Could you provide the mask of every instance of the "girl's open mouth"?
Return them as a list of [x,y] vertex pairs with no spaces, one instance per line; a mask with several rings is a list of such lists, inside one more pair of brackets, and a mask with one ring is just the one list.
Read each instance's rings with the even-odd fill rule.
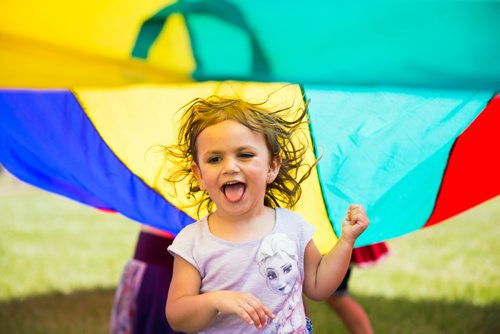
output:
[[236,181],[232,182],[229,182],[225,183],[222,187],[222,191],[224,194],[227,200],[232,203],[237,202],[242,199],[243,196],[246,189],[246,185],[241,182]]

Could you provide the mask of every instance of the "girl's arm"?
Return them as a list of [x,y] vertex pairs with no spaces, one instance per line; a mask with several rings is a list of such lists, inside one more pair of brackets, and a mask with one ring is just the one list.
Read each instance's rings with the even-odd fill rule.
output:
[[357,238],[367,227],[369,222],[363,207],[360,205],[351,205],[348,210],[342,225],[342,235],[332,249],[323,257],[312,240],[308,244],[305,249],[304,264],[305,277],[304,280],[304,293],[310,298],[314,300],[323,300],[331,296],[340,284],[350,264],[353,246]]
[[232,291],[216,291],[200,294],[201,278],[198,271],[188,262],[179,256],[175,256],[173,273],[166,305],[166,313],[167,319],[171,327],[176,331],[180,331],[190,333],[196,333],[208,327],[219,313],[226,314],[237,314],[250,325],[254,325],[257,328],[263,328],[267,322],[267,317],[273,318],[274,316],[257,298],[250,294],[242,292]]

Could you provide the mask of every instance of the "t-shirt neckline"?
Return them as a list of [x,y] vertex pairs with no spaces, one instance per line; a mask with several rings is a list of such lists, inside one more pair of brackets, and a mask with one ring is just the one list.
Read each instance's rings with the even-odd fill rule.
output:
[[212,233],[209,228],[208,221],[208,215],[204,216],[202,222],[203,220],[203,228],[210,238],[220,243],[223,243],[228,245],[237,246],[250,245],[256,243],[260,243],[266,236],[271,234],[276,233],[278,224],[281,221],[280,216],[280,209],[282,209],[278,207],[272,208],[275,212],[275,220],[273,228],[270,232],[264,235],[257,239],[240,242],[238,241],[232,241],[220,238]]

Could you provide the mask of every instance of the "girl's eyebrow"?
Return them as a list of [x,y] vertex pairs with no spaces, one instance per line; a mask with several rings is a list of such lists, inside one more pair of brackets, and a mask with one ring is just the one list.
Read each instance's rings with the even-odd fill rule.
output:
[[250,145],[246,145],[244,146],[238,147],[237,149],[238,151],[247,150],[254,150],[255,148],[255,147]]
[[[255,147],[251,145],[243,145],[245,146],[236,147],[234,151],[240,151],[251,150],[255,150]],[[205,154],[222,154],[223,152],[221,150],[213,149],[205,152]]]
[[205,152],[204,151],[204,155],[220,154],[222,152],[218,150],[209,150]]

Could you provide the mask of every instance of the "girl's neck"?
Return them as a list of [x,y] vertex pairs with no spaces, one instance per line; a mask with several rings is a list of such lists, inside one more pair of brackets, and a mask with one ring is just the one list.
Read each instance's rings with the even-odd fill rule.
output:
[[276,218],[275,210],[268,207],[263,207],[263,210],[257,214],[247,217],[237,216],[227,216],[217,211],[211,214],[208,218],[208,223],[210,232],[217,237],[228,241],[239,242],[243,242],[260,239],[271,232],[273,229],[275,224]]

